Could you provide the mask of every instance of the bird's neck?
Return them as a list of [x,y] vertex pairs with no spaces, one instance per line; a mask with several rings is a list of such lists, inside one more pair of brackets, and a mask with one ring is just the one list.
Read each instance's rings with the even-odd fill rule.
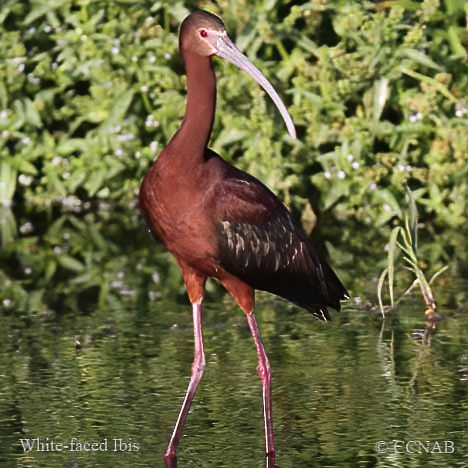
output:
[[203,157],[205,149],[208,144],[212,129],[215,111],[216,99],[216,78],[210,57],[204,57],[188,52],[184,53],[187,76],[187,99],[185,116],[181,127],[171,142],[171,145],[178,146],[186,146],[188,151],[184,151],[187,158]]

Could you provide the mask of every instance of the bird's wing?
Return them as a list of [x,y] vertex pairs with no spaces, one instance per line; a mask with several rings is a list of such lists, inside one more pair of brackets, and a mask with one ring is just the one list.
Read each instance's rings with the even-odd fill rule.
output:
[[306,235],[293,224],[289,211],[266,186],[251,176],[240,171],[234,177],[225,179],[216,189],[213,215],[217,225],[218,245],[218,262],[227,271],[240,279],[253,288],[271,292],[309,310],[322,319],[329,319],[327,306],[340,309],[340,300],[346,296],[346,291],[325,259],[320,257],[310,244]]

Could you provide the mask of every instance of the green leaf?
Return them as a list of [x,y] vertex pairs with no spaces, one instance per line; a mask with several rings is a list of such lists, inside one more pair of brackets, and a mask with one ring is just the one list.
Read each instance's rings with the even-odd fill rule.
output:
[[85,268],[83,264],[74,258],[67,255],[60,255],[58,256],[57,257],[57,261],[60,266],[69,270],[77,272],[82,272]]
[[392,308],[394,304],[394,295],[395,261],[397,253],[398,253],[397,242],[398,237],[401,233],[403,231],[401,227],[397,227],[392,230],[388,247],[388,271],[389,291]]
[[35,108],[34,104],[30,99],[26,98],[24,100],[26,121],[32,125],[37,128],[42,127],[42,122],[39,114]]
[[44,2],[42,6],[39,6],[32,10],[24,20],[24,25],[28,25],[50,12],[60,8],[63,5],[67,4],[71,0],[49,0]]
[[135,91],[133,88],[129,88],[118,98],[116,100],[108,117],[106,121],[103,125],[103,128],[107,130],[111,129],[121,122],[125,115],[131,103],[135,93]]
[[77,151],[81,153],[86,148],[87,142],[86,140],[79,138],[68,138],[63,141],[57,146],[57,150],[58,154],[65,156]]
[[16,183],[17,171],[11,167],[11,165],[4,161],[0,162],[0,204],[4,205],[8,205],[11,203],[16,187]]
[[417,253],[417,236],[418,218],[418,214],[415,200],[412,193],[406,185],[406,194],[408,205],[408,230],[411,235],[412,242],[411,246],[414,252]]
[[106,176],[106,171],[103,169],[99,169],[92,172],[87,180],[84,185],[87,190],[90,196],[94,196],[101,187]]
[[33,164],[23,159],[19,162],[18,168],[17,168],[19,172],[26,174],[34,175],[38,174],[38,172],[36,168]]
[[57,268],[57,261],[50,259],[47,263],[46,265],[45,272],[44,276],[46,281],[50,281],[55,273]]
[[15,216],[9,207],[0,205],[0,238],[1,240],[0,245],[3,247],[8,244],[13,242],[17,235],[17,228]]
[[413,49],[402,49],[400,51],[401,55],[405,56],[418,63],[429,68],[439,71],[443,70],[441,66],[440,66],[425,54],[419,50]]

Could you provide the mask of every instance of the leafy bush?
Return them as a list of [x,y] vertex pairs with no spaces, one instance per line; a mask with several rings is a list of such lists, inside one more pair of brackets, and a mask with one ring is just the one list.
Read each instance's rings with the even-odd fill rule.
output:
[[[419,207],[420,217],[432,237],[423,256],[436,268],[453,258],[466,264],[468,176],[468,124],[465,2],[447,0],[441,5],[438,1],[369,3],[352,1],[288,2],[283,0],[258,2],[239,0],[229,2],[118,0],[38,0],[30,2],[5,1],[0,11],[0,196],[4,205],[24,205],[27,213],[51,208],[57,203],[84,208],[89,201],[104,200],[125,208],[134,203],[141,178],[175,132],[184,113],[185,75],[178,53],[177,27],[190,8],[206,8],[221,15],[232,38],[269,78],[288,103],[298,130],[298,142],[288,139],[281,120],[255,83],[229,64],[215,60],[219,71],[217,116],[212,138],[212,147],[229,160],[262,179],[279,194],[308,228],[323,220],[333,243],[359,254],[382,248],[395,220],[401,218],[405,183],[411,188]],[[6,212],[2,217],[2,242],[7,245],[15,236],[15,220]],[[85,259],[79,253],[61,262],[77,272]],[[25,246],[25,239],[8,248],[19,251]],[[350,262],[353,258],[343,253],[337,261]]]

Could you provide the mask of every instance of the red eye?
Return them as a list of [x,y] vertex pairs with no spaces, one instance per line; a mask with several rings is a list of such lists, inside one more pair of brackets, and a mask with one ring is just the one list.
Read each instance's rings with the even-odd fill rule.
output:
[[209,35],[208,34],[206,30],[201,30],[200,32],[200,36],[204,38],[205,38]]

